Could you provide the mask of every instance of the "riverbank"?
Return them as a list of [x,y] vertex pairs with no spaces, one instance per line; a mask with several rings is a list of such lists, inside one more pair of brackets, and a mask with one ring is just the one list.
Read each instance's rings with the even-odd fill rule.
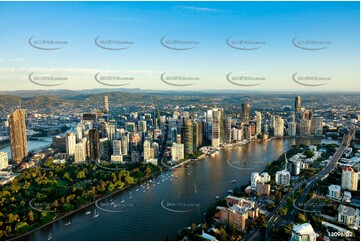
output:
[[133,187],[149,179],[153,178],[157,175],[161,174],[164,171],[160,171],[150,175],[147,177],[143,178],[136,183],[131,185],[129,185],[120,189],[116,189],[116,190],[110,193],[100,197],[100,198],[96,200],[79,207],[79,208],[68,213],[61,215],[55,219],[52,220],[48,222],[21,235],[11,238],[7,239],[10,241],[18,240],[19,239],[35,232],[36,231],[48,226],[58,221],[76,213],[86,208],[91,206],[100,201],[109,197],[117,194]]

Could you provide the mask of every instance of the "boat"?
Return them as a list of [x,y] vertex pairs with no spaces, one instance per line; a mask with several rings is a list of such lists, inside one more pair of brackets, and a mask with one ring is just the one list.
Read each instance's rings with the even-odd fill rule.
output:
[[178,178],[177,174],[176,176],[175,174],[174,178]]
[[187,174],[190,175],[190,173]]
[[89,215],[91,212],[90,211],[86,211],[85,215]]
[[231,181],[233,182],[231,183],[236,183],[236,179],[235,179]]
[[139,191],[139,187],[138,189],[135,190],[138,191]]
[[96,208],[94,211],[94,215],[93,218],[95,218],[99,217],[99,213],[98,215]]
[[217,196],[214,198],[218,199],[221,197]]
[[131,193],[130,191],[130,195],[129,199],[132,199],[133,198]]
[[49,240],[53,239],[52,238],[51,232],[50,234],[49,232],[48,239]]
[[65,222],[65,226],[69,226],[71,223],[69,220],[66,224]]
[[112,207],[116,208],[118,205],[116,204]]
[[229,190],[226,192],[230,193],[233,193],[233,190]]
[[124,203],[125,201],[126,200],[122,200],[121,203]]

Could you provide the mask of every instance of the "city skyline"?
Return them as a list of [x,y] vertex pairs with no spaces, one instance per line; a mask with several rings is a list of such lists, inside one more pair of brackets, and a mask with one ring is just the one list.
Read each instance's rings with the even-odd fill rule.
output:
[[[151,90],[201,90],[205,88],[212,90],[279,91],[353,91],[359,88],[359,6],[357,2],[279,2],[275,3],[257,2],[229,2],[225,3],[209,2],[171,2],[145,3],[113,2],[101,3],[93,2],[31,3],[1,2],[0,15],[2,19],[0,26],[4,34],[0,38],[0,60],[1,90],[67,89],[76,90],[87,88],[101,88],[108,87],[103,83],[121,85],[127,88],[139,88]],[[128,42],[120,46],[128,49],[114,50],[103,49],[95,45],[107,40]],[[36,84],[39,76],[50,76],[54,78],[66,78],[61,81],[44,81],[40,84],[62,84],[58,86],[41,86]],[[52,50],[36,49],[55,47],[38,45],[43,40],[65,42]],[[174,50],[174,45],[165,47],[174,40],[190,42],[179,46],[181,50]],[[306,50],[309,46],[303,44],[307,41],[322,42],[311,47],[318,50]],[[167,79],[176,76],[193,80],[176,82]],[[249,41],[256,44],[237,45],[237,41]],[[106,81],[107,76],[126,79],[120,81],[114,80]],[[255,50],[239,50],[238,47],[249,47]],[[32,13],[27,13],[29,3],[32,4]],[[43,16],[48,21],[42,21],[34,16]],[[81,14],[76,14],[79,9],[86,10]],[[306,81],[307,78],[326,79]],[[193,84],[186,86],[176,86],[180,84]],[[258,80],[245,80],[246,77]],[[217,20],[221,18],[227,23]],[[306,86],[315,84],[321,86]],[[120,47],[115,45],[107,47]]]

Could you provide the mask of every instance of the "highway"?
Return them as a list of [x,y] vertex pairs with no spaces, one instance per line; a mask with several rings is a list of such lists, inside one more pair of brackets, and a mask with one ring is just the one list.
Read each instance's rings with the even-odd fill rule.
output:
[[328,175],[332,171],[336,168],[336,164],[342,156],[346,148],[349,146],[352,139],[355,134],[355,128],[352,126],[348,132],[344,136],[341,144],[338,150],[334,154],[327,165],[318,173],[311,177],[306,181],[295,186],[281,201],[279,205],[269,216],[269,220],[266,231],[266,240],[272,240],[271,233],[272,229],[275,223],[278,225],[286,223],[287,224],[292,223],[295,216],[298,212],[296,208],[292,206],[289,210],[286,216],[277,221],[278,217],[278,212],[286,203],[287,198],[288,198],[294,194],[296,190],[300,188],[303,184],[307,184],[306,185],[304,192],[299,196],[295,202],[296,205],[305,203],[309,192],[313,186],[317,182]]

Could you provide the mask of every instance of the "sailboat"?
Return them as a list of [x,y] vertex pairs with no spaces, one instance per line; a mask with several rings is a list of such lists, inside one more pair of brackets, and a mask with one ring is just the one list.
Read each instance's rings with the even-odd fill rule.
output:
[[86,211],[85,215],[89,215],[91,212],[90,211]]
[[94,215],[93,218],[95,218],[99,217],[99,213],[98,215],[96,208],[94,211]]
[[65,226],[68,226],[72,223],[69,221],[65,223]]
[[130,195],[129,199],[132,199],[133,198],[131,193],[130,191]]
[[52,238],[51,232],[50,234],[49,232],[48,239],[49,240],[53,239]]

